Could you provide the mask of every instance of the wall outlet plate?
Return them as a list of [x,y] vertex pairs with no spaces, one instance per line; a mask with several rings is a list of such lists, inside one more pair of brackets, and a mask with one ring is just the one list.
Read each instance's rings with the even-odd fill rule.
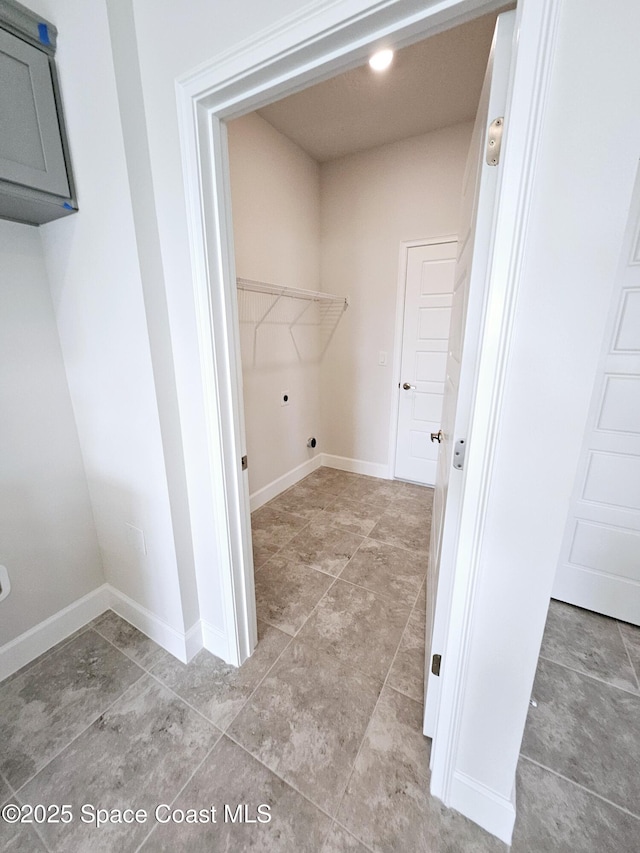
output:
[[0,601],[8,597],[11,587],[8,571],[5,566],[0,566]]

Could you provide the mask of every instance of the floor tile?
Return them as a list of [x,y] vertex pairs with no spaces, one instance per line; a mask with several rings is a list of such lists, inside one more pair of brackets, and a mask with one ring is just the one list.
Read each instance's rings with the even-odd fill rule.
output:
[[371,477],[363,477],[350,483],[344,493],[344,497],[350,499],[362,501],[362,500],[387,505],[399,495],[403,492],[404,484],[394,480],[387,480]]
[[273,509],[269,505],[265,505],[254,513],[251,520],[253,543],[259,547],[275,547],[280,548],[292,539],[295,534],[307,524],[307,519]]
[[442,803],[429,795],[429,763],[430,741],[422,735],[422,705],[385,686],[374,713],[336,819],[372,850],[391,853],[489,853],[506,853],[507,847],[461,815],[444,807]]
[[288,513],[310,519],[334,500],[334,496],[329,493],[303,481],[301,481],[269,502],[269,507],[274,510]]
[[[209,809],[213,805],[215,809],[216,822],[207,824],[167,823],[156,827],[142,849],[146,853],[173,853],[187,850],[191,853],[209,853],[213,851],[227,851],[235,853],[251,850],[267,853],[317,853],[330,826],[330,819],[263,765],[227,738],[223,737],[175,803],[175,809]],[[224,819],[225,805],[230,806],[233,816],[237,804],[247,804],[250,817],[257,819],[257,805],[268,806],[269,810],[263,808],[260,814],[272,816],[269,823],[234,823]]]
[[[0,819],[0,849],[6,853],[47,853],[46,849],[32,825],[24,824],[12,824]],[[17,801],[13,798],[12,803]]]
[[558,776],[525,760],[521,760],[518,770],[517,795],[517,814],[512,844],[511,853],[597,853],[625,853],[637,850],[640,833],[640,822],[636,819]]
[[378,696],[380,687],[379,683],[325,655],[319,650],[294,640],[283,654],[229,729],[229,735],[280,776],[293,785],[313,802],[331,814],[337,806]]
[[334,823],[328,835],[322,848],[321,853],[368,853],[367,849],[353,836],[337,824]]
[[0,804],[4,803],[8,800],[11,795],[11,791],[5,781],[0,776]]
[[377,504],[371,504],[364,501],[359,501],[340,496],[327,506],[319,518],[328,522],[334,527],[364,536],[368,535],[374,527],[384,511],[384,507]]
[[15,791],[78,735],[127,688],[142,675],[143,671],[132,661],[92,630],[88,630],[14,679],[0,686],[0,718],[4,722],[0,728],[0,768]]
[[290,559],[277,555],[267,562],[255,576],[256,605],[259,618],[292,636],[296,634],[333,581],[331,576],[318,571],[295,564]]
[[288,643],[290,638],[278,630],[258,621],[258,644],[252,656],[239,668],[231,666],[205,650],[201,650],[187,666],[174,658],[167,659],[154,668],[153,675],[160,680],[221,729],[225,729],[240,710],[260,681]]
[[375,593],[388,597],[399,603],[412,607],[426,575],[426,556],[367,538],[362,544],[340,576],[341,580],[345,580],[364,587]]
[[546,658],[627,689],[638,691],[636,680],[616,620],[556,601],[551,600],[540,654]]
[[541,659],[533,690],[538,706],[530,709],[522,746],[522,754],[580,784],[635,813],[639,811],[640,795],[640,696],[634,695],[558,665]]
[[640,627],[624,623],[618,623],[621,634],[635,672],[636,680],[640,685]]
[[281,555],[302,565],[337,577],[363,541],[363,537],[346,531],[339,530],[328,523],[319,519],[314,519],[289,542],[281,551]]
[[20,801],[32,803],[70,803],[76,816],[72,823],[42,825],[41,830],[48,847],[53,851],[120,851],[134,851],[149,831],[149,824],[109,824],[98,828],[79,819],[83,803],[109,809],[140,808],[152,811],[158,803],[171,802],[220,737],[218,730],[147,674],[18,793]]
[[[428,552],[431,527],[431,517],[430,512],[415,502],[411,500],[400,507],[393,504],[387,508],[376,524],[368,534],[371,538],[404,548],[424,553]],[[411,504],[405,511],[407,504]]]
[[433,505],[434,493],[434,487],[426,486],[410,483],[404,483],[402,491],[398,497],[399,501],[411,500],[416,501],[425,507],[431,509]]
[[397,653],[388,675],[387,684],[402,693],[421,703],[424,703],[425,649],[425,615],[415,610],[411,616],[405,630]]
[[114,612],[109,610],[94,623],[94,630],[114,645],[144,669],[149,669],[166,656],[167,652],[137,629]]
[[254,536],[253,545],[253,557],[254,569],[256,570],[260,568],[273,556],[280,551],[281,546],[277,545],[262,543],[263,544],[256,543]]
[[305,478],[303,482],[309,485],[320,488],[336,496],[344,492],[347,487],[353,482],[359,479],[360,475],[324,466],[317,469]]
[[409,617],[409,609],[358,587],[353,586],[338,579],[322,599],[298,635],[300,639],[345,663],[381,681],[385,679]]
[[422,586],[419,594],[414,606],[416,610],[418,610],[426,614],[426,580]]

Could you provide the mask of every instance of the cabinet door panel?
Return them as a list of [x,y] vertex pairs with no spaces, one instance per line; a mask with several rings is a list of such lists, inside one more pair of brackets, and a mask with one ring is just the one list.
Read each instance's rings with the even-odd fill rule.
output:
[[0,29],[0,165],[0,178],[25,186],[31,187],[65,197],[70,195],[48,58],[46,54],[7,32]]

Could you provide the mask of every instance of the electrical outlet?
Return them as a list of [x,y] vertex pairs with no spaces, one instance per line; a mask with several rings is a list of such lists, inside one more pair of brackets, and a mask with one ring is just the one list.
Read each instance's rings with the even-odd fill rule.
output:
[[290,401],[290,396],[289,392],[286,391],[281,393],[281,406],[288,406]]
[[382,366],[386,366],[387,365],[387,361],[388,355],[386,351],[379,351],[378,365]]
[[133,551],[142,556],[146,556],[147,552],[144,534],[142,530],[129,523],[125,523],[127,543]]
[[9,577],[8,572],[5,566],[0,566],[0,601],[8,597],[11,589],[11,586]]

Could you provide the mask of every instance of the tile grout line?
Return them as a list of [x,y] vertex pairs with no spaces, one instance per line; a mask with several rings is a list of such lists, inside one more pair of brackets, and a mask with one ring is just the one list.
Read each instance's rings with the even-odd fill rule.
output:
[[331,828],[331,823],[335,822],[335,817],[323,807],[314,802],[308,795],[304,793],[292,782],[284,778],[281,773],[271,767],[260,758],[255,755],[245,746],[241,743],[231,734],[225,731],[224,736],[228,738],[232,743],[241,749],[254,760],[263,766],[267,771],[275,776],[282,782],[293,790],[300,796],[328,818],[330,822],[329,831]]
[[640,815],[635,814],[624,807],[607,798],[595,791],[551,768],[520,752],[520,758],[560,778],[588,794],[624,813],[636,820],[640,821]]
[[[172,808],[174,804],[190,783],[200,769],[210,756],[224,735],[222,731],[219,730],[220,732],[219,736],[211,747],[202,759],[196,766],[192,773],[179,790],[168,805]],[[135,849],[135,853],[138,853],[147,842],[150,837],[160,824],[156,823],[143,838],[140,844]]]
[[605,686],[625,693],[636,698],[640,698],[640,694],[638,691],[631,688],[626,688],[603,679],[599,677],[570,666],[566,664],[540,654],[538,659],[541,659],[585,677],[597,682]]
[[622,641],[624,647],[633,673],[638,687],[640,693],[640,678],[635,666],[631,657],[630,651],[623,633],[620,622],[616,619],[618,631]]
[[20,792],[29,784],[58,757],[91,727],[101,717],[105,714],[137,684],[146,675],[150,675],[144,670],[142,670],[140,676],[93,718],[89,724],[87,725],[63,747],[56,753],[49,760],[21,785],[16,790],[15,796],[20,798]]
[[[336,818],[339,813],[354,772],[359,757],[381,698],[385,688],[394,689],[388,682],[389,676],[395,662],[404,634],[404,629],[403,631],[388,669],[384,680],[369,719],[348,776],[346,784],[342,792],[336,811]],[[361,841],[360,837],[354,835],[357,840]],[[405,631],[408,624],[408,620],[405,626]]]

